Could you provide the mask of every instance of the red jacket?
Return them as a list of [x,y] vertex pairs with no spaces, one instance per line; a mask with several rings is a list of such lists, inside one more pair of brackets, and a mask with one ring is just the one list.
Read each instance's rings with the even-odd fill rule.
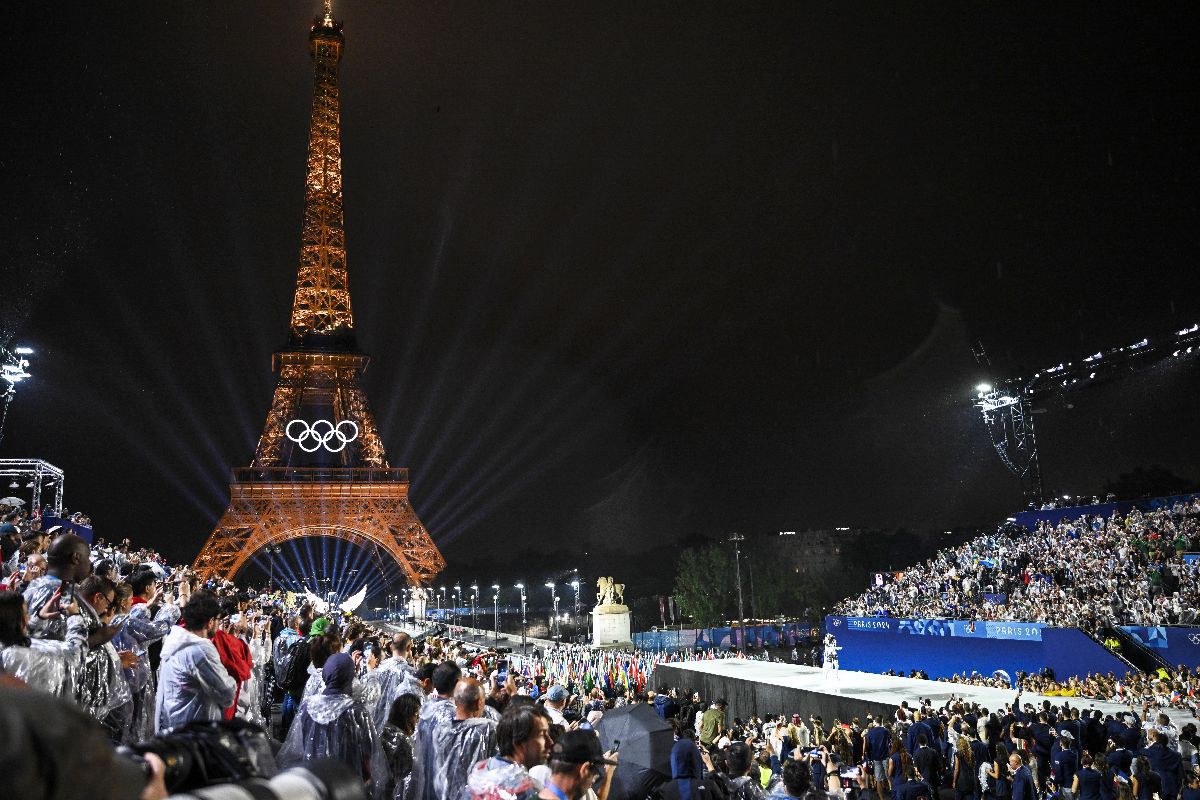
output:
[[232,718],[236,710],[242,683],[250,677],[253,664],[247,643],[221,630],[217,630],[211,638],[212,643],[216,647],[222,663],[230,675],[237,681],[238,685],[233,704],[224,711],[224,719],[228,720]]

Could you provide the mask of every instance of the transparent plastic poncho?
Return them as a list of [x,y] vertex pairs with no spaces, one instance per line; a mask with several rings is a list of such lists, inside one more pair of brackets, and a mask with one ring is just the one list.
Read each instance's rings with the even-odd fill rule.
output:
[[402,660],[390,657],[374,670],[369,672],[364,680],[364,703],[372,714],[378,728],[382,729],[387,720],[392,703],[402,694],[412,694],[424,700],[425,694],[416,677],[416,672],[414,668]]
[[164,638],[178,621],[181,614],[180,609],[174,605],[163,605],[153,617],[147,604],[138,604],[132,608],[129,614],[115,617],[112,624],[122,625],[122,629],[112,641],[118,651],[131,651],[138,656],[138,663],[124,671],[133,694],[144,691],[149,687],[152,693],[153,676],[147,652],[148,647],[154,642]]
[[280,769],[303,765],[307,761],[322,758],[334,758],[358,773],[368,785],[370,793],[377,800],[381,800],[390,782],[387,760],[369,712],[351,697],[339,694],[328,695],[320,694],[303,701],[283,746],[275,758]]
[[172,604],[164,604],[152,615],[150,606],[139,603],[133,607],[125,619],[117,618],[125,623],[123,629],[113,641],[118,650],[130,650],[138,656],[138,663],[124,671],[133,696],[133,704],[122,740],[126,744],[133,744],[151,738],[154,732],[154,713],[156,686],[155,677],[150,665],[148,650],[151,644],[165,637],[181,617],[181,608]]
[[385,796],[397,800],[412,800],[413,745],[410,737],[397,727],[386,723],[380,730],[380,736],[389,767],[391,783],[385,792]]
[[[320,695],[325,688],[325,684],[321,669],[310,663],[307,669],[309,677],[304,687],[301,700]],[[371,695],[365,682],[355,678],[352,686],[351,697],[365,705]],[[377,731],[380,726],[376,725]]]
[[26,682],[30,687],[44,691],[59,697],[74,700],[78,682],[82,679],[83,667],[87,654],[88,622],[83,616],[76,615],[68,618],[65,623],[66,638],[63,642],[50,639],[31,639],[29,646],[0,646],[0,671],[14,676]]
[[437,800],[459,800],[469,772],[474,766],[495,754],[496,746],[496,722],[486,717],[461,720],[454,720],[447,726],[437,728],[434,733],[435,764],[432,779],[434,793]]
[[68,619],[60,614],[48,619],[42,619],[38,614],[62,584],[62,580],[50,575],[45,575],[34,580],[24,593],[28,618],[28,635],[33,639],[47,639],[63,641],[67,634]]
[[448,727],[454,716],[455,710],[454,704],[449,699],[436,697],[428,698],[421,709],[414,739],[414,759],[413,784],[414,800],[435,800],[435,795],[432,777],[436,770],[435,732],[438,728]]
[[88,652],[77,694],[80,706],[88,714],[98,720],[104,720],[110,713],[132,704],[132,694],[125,678],[119,655],[114,645],[110,642]]
[[264,692],[269,692],[269,688],[265,684],[265,666],[272,654],[266,643],[260,639],[254,638],[248,643],[253,664],[250,678],[244,682],[238,701],[237,716],[264,727],[268,725],[262,712],[262,698]]
[[277,683],[282,682],[294,657],[292,646],[303,637],[293,628],[284,628],[274,641],[271,655],[274,665],[275,679]]
[[530,800],[540,792],[542,787],[523,767],[509,760],[494,757],[473,767],[467,777],[466,788],[461,796],[461,800]]

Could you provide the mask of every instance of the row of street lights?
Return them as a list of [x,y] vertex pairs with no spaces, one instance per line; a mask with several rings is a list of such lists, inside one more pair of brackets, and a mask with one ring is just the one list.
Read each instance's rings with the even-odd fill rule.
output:
[[[415,587],[404,591],[399,595],[388,595],[388,613],[395,613],[405,600],[404,593],[408,594],[408,603],[418,596],[427,602],[432,599],[437,611],[441,612],[443,599],[454,599],[453,614],[457,616],[457,611],[464,596],[461,583],[450,587]],[[559,611],[560,598],[557,582],[552,581],[544,584],[550,590],[554,611],[552,626],[552,637],[557,641],[561,638]],[[513,586],[519,593],[521,607],[522,651],[527,647],[527,607],[528,597],[524,583],[517,583]],[[478,584],[471,584],[469,597],[472,628],[478,628],[477,609],[480,588]],[[494,639],[499,642],[499,604],[501,589],[500,584],[493,584]],[[566,584],[575,591],[575,619],[579,620],[581,583],[578,574],[578,570],[574,570],[572,580]],[[446,597],[449,588],[452,592],[450,598]]]

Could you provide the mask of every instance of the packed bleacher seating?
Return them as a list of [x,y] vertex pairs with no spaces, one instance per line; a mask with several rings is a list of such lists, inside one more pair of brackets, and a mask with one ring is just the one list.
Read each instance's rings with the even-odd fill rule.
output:
[[1078,627],[1097,634],[1109,625],[1154,625],[1195,624],[1200,603],[1200,571],[1182,555],[1200,548],[1200,504],[1199,500],[1162,510],[1104,517],[1084,516],[1053,525],[1042,522],[1035,531],[1014,531],[1011,526],[948,550],[880,585],[838,604],[835,613],[857,616],[881,615],[922,619],[963,619],[1041,622]]

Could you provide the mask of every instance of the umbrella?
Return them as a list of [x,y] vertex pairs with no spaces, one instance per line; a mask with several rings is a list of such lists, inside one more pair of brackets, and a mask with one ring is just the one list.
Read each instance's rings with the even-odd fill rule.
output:
[[162,565],[153,561],[148,561],[141,564],[142,567],[147,568],[154,572],[157,577],[165,577],[166,571]]
[[620,741],[618,763],[609,794],[609,800],[628,800],[646,798],[658,785],[671,778],[670,754],[674,744],[673,729],[647,704],[639,703],[607,711],[596,726],[605,752],[612,750],[615,742]]
[[1000,669],[993,671],[992,677],[1002,679],[1011,685],[1012,684],[1012,680],[1009,674],[1005,670]]
[[9,496],[0,500],[0,505],[16,506],[20,505],[21,506],[25,505],[25,501],[19,498]]

